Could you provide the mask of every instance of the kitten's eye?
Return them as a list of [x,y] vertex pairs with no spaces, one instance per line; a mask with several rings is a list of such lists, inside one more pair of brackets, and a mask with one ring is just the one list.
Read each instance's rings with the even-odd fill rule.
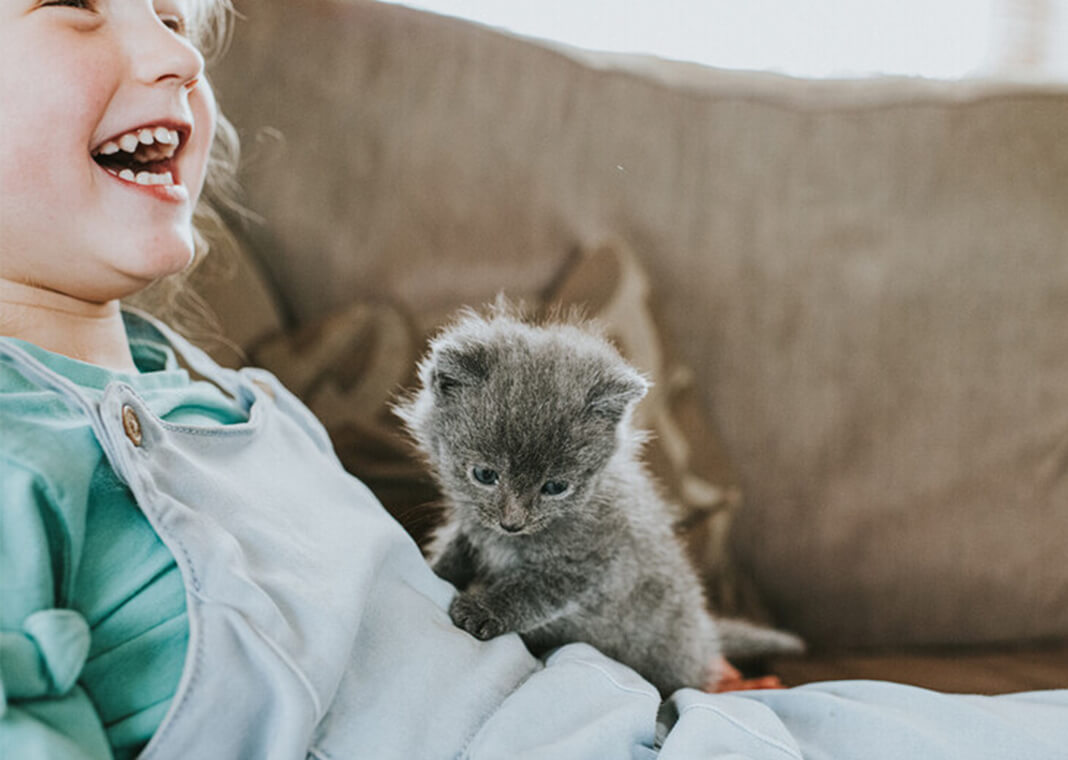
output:
[[489,486],[496,485],[499,480],[499,475],[495,470],[477,466],[472,468],[471,475],[478,483]]
[[556,496],[566,492],[569,488],[568,482],[551,480],[544,483],[541,489],[541,493],[550,496]]

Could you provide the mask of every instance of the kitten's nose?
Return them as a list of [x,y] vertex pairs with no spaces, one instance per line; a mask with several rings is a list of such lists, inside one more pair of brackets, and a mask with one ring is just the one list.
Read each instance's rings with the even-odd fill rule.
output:
[[511,533],[518,533],[524,526],[524,522],[520,519],[504,517],[500,519],[499,524],[504,531]]
[[511,496],[507,496],[500,510],[499,524],[502,529],[509,533],[515,533],[521,531],[526,522],[526,511],[517,499]]

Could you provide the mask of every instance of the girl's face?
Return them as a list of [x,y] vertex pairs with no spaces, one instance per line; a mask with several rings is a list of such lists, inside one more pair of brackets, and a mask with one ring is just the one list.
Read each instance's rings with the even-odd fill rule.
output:
[[192,213],[203,184],[216,118],[214,97],[203,77],[203,59],[182,31],[193,10],[191,0],[0,0],[0,267],[0,278],[99,303],[130,295],[156,279],[184,268],[193,258]]

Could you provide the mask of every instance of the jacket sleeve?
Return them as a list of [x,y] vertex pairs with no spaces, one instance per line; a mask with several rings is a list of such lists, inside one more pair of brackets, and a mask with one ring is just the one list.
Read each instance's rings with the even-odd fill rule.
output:
[[90,631],[85,619],[75,610],[62,608],[63,589],[76,561],[78,537],[74,535],[56,497],[38,475],[5,458],[0,458],[0,758],[70,758],[74,760],[104,760],[113,757],[103,725],[86,693],[76,684],[89,651]]

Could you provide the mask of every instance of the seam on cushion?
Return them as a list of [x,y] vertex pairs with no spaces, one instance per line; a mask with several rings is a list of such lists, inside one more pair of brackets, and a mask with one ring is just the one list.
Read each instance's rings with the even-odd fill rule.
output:
[[331,754],[317,746],[311,746],[308,751],[308,757],[313,758],[316,760],[333,760],[333,756]]
[[801,754],[778,740],[754,730],[719,708],[705,704],[693,704],[680,711],[679,720],[687,713],[694,710],[701,709],[712,712],[751,736],[770,746],[780,750],[796,760],[805,760]]

